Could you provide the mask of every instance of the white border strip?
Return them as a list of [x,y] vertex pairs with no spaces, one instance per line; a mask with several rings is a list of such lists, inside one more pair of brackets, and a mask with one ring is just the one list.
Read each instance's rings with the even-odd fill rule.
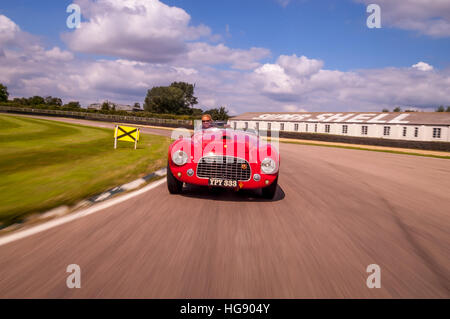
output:
[[90,215],[105,209],[123,202],[140,195],[153,189],[165,183],[167,179],[163,179],[150,184],[142,189],[136,191],[122,196],[91,207],[76,213],[68,215],[28,229],[2,237],[0,237],[0,246],[25,238],[50,229]]

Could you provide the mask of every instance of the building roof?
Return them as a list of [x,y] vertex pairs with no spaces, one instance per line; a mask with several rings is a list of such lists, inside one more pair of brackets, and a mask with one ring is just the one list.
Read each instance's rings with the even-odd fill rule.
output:
[[249,112],[231,118],[230,120],[251,121],[291,122],[347,123],[382,124],[401,124],[424,125],[441,125],[450,126],[450,112],[401,112],[397,113],[387,112],[303,112],[278,112],[274,113],[264,112]]

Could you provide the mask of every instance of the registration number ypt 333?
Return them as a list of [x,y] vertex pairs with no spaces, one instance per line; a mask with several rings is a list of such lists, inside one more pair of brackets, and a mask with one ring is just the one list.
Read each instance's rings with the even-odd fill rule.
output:
[[236,180],[228,180],[224,179],[210,178],[209,181],[209,186],[221,187],[225,187],[234,188],[238,186],[238,184]]

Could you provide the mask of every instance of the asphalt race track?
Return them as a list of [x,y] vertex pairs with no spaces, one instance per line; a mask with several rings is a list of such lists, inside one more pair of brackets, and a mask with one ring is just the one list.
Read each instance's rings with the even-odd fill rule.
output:
[[[256,192],[233,193],[225,191],[210,192],[206,189],[194,187],[187,188],[183,195],[170,196],[165,184],[105,210],[0,247],[0,297],[5,298],[344,298],[398,297],[403,298],[450,298],[450,160],[325,147],[281,144],[281,173],[275,201],[261,200]],[[66,284],[66,266],[77,263],[81,268],[82,289],[67,289]],[[381,266],[381,289],[370,289],[366,286],[367,268],[371,263]],[[113,127],[113,124],[64,119],[69,122]],[[144,132],[170,135],[170,131],[145,128]]]

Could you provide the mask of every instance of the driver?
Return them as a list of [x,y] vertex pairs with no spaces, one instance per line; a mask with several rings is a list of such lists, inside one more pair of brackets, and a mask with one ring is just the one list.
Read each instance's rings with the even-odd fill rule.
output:
[[202,129],[208,129],[212,127],[213,125],[212,117],[208,114],[206,114],[202,116]]

